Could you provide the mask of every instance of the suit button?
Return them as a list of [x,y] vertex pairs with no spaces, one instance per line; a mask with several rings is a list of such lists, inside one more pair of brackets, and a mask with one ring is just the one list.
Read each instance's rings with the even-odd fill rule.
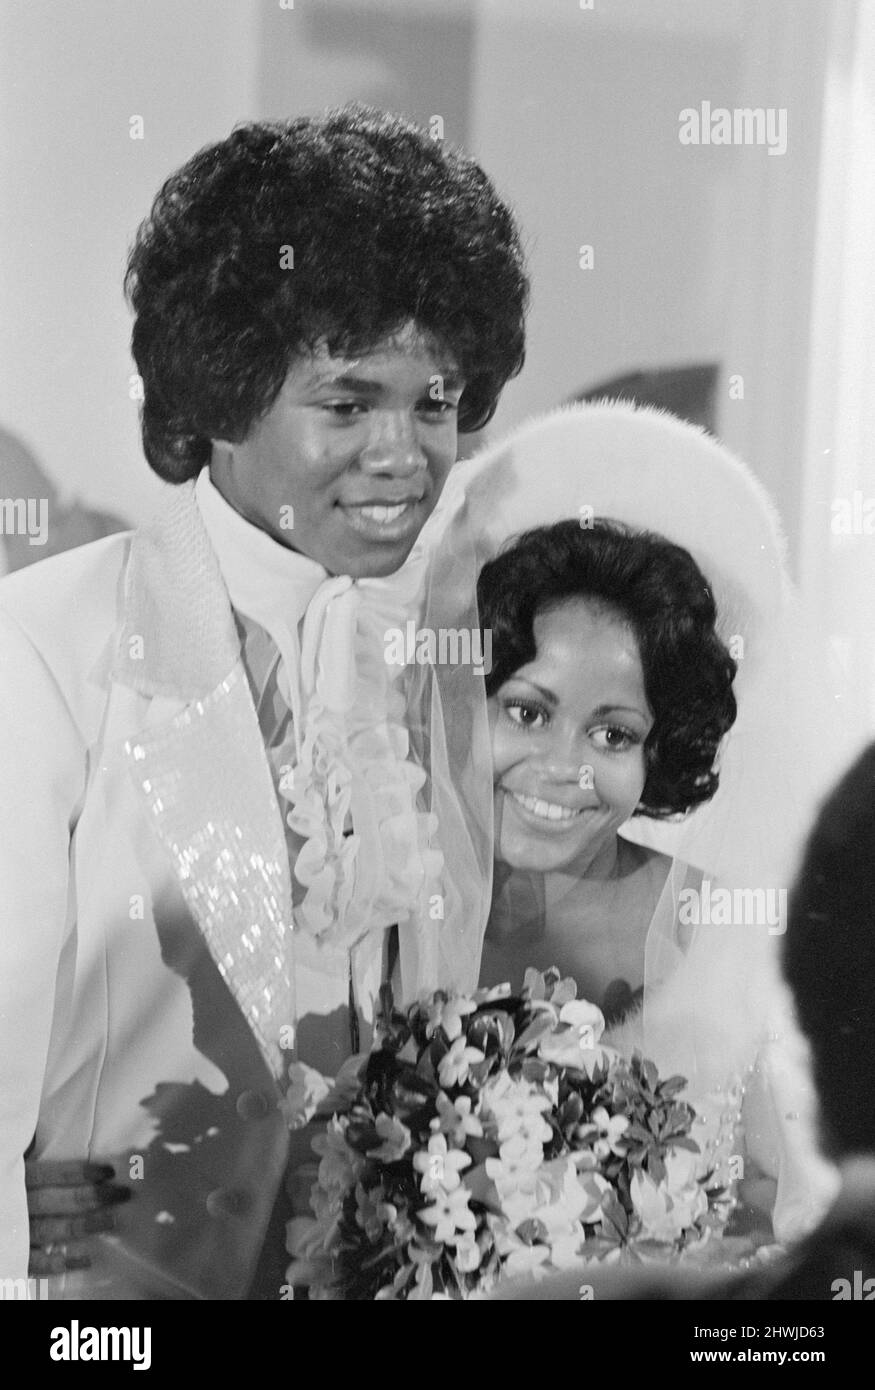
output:
[[249,1210],[252,1202],[251,1195],[242,1189],[222,1188],[213,1191],[206,1199],[206,1209],[210,1216],[219,1219],[244,1216]]
[[264,1118],[270,1109],[268,1098],[258,1091],[246,1090],[239,1095],[236,1102],[236,1110],[241,1119],[248,1120],[255,1120]]

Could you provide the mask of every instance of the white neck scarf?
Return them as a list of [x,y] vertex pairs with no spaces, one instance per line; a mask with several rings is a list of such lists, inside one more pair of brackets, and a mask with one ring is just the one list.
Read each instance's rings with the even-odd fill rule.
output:
[[[408,737],[399,717],[403,706],[393,685],[401,671],[385,661],[387,635],[418,615],[427,564],[425,550],[418,542],[404,566],[388,578],[354,580],[349,576],[329,576],[322,565],[280,544],[240,515],[218,491],[204,468],[196,482],[196,498],[234,607],[266,629],[283,656],[278,688],[292,711],[297,764],[280,782],[280,791],[293,804],[287,823],[306,841],[293,867],[295,877],[308,891],[296,911],[296,923],[320,940],[350,947],[368,931],[384,928],[421,910],[422,896],[440,869],[440,856],[428,847],[435,829],[434,818],[416,810],[416,795],[426,775],[408,759]],[[351,813],[355,833],[343,833]]]

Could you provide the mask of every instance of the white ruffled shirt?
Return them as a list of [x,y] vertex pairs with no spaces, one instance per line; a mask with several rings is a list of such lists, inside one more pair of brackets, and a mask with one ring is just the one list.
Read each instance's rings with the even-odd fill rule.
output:
[[[396,574],[380,580],[331,577],[320,564],[284,546],[241,516],[218,491],[204,468],[196,482],[196,498],[244,637],[243,652],[286,821],[294,890],[294,936],[299,1058],[331,1075],[351,1049],[348,1008],[351,986],[363,1024],[370,1024],[383,973],[386,929],[420,912],[439,881],[442,858],[433,847],[435,818],[418,810],[415,802],[426,775],[409,757],[403,698],[396,686],[401,669],[385,662],[385,634],[418,614],[427,560],[418,546]],[[270,707],[273,674],[281,700]],[[284,703],[292,718],[281,716]]]

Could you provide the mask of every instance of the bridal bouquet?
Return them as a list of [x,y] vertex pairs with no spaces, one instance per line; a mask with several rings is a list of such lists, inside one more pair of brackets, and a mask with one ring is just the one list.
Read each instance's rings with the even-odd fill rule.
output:
[[519,996],[505,986],[464,996],[438,992],[400,1013],[385,993],[375,1049],[331,1091],[302,1075],[294,1102],[300,1123],[304,1098],[331,1116],[312,1145],[321,1158],[311,1200],[315,1216],[290,1222],[290,1285],[309,1285],[310,1297],[361,1300],[452,1299],[483,1295],[502,1277],[568,1267],[585,1258],[668,1258],[724,1221],[723,1193],[697,1174],[692,1108],[680,1099],[684,1077],[660,1080],[654,1065],[635,1053],[630,1062],[600,1041],[605,1021],[598,1007],[577,998],[575,982],[530,970]]

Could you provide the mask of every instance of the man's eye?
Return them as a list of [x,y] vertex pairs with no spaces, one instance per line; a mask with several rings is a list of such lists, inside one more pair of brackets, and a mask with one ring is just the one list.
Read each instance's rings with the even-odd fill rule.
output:
[[512,723],[527,730],[544,727],[547,720],[547,711],[539,705],[525,701],[506,702],[503,707],[506,715]]
[[367,409],[361,402],[340,400],[342,401],[330,401],[322,403],[321,408],[335,418],[342,420],[347,420],[355,418]]
[[422,413],[442,418],[455,414],[458,410],[458,402],[441,399],[434,399],[427,397],[419,404],[419,409]]

